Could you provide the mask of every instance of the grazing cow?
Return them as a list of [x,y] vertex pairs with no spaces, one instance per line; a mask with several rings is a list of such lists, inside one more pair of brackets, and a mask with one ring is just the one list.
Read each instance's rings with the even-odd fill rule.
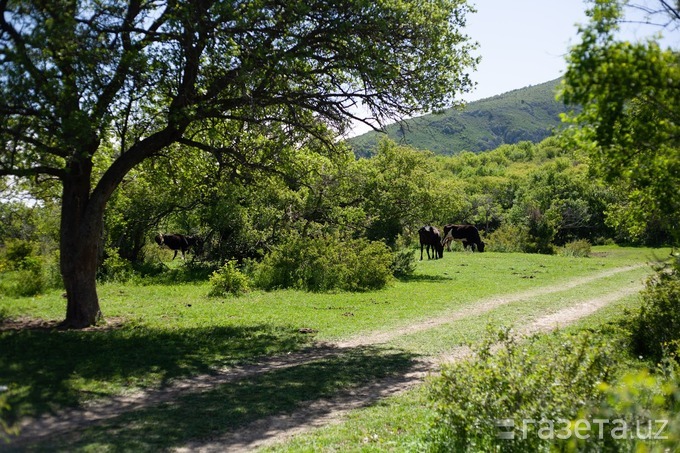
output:
[[443,248],[441,236],[439,230],[435,227],[427,225],[422,227],[418,230],[420,239],[421,249],[421,256],[420,260],[422,261],[423,257],[423,246],[426,246],[428,259],[430,259],[430,249],[432,249],[433,254],[432,258],[436,259],[439,258],[443,258]]
[[177,253],[181,251],[181,256],[185,261],[185,252],[190,248],[188,247],[196,246],[198,242],[198,238],[195,236],[187,236],[179,234],[172,234],[166,235],[162,234],[158,234],[154,239],[157,244],[161,247],[166,246],[170,249],[175,251],[172,259],[174,260],[177,255]]
[[475,226],[471,225],[453,225],[449,224],[444,227],[444,232],[442,242],[442,246],[446,245],[448,250],[450,251],[450,245],[453,240],[460,240],[466,250],[468,245],[473,252],[476,247],[479,252],[484,252],[485,243],[481,239],[479,232]]

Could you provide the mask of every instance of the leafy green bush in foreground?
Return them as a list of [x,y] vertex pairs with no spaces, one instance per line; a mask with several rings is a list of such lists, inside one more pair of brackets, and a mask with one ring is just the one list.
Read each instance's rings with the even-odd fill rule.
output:
[[208,296],[223,296],[229,294],[237,296],[241,295],[249,290],[249,284],[248,277],[237,268],[235,261],[229,261],[218,270],[212,273],[210,280],[211,289]]
[[[503,451],[539,451],[546,448],[546,441],[539,437],[537,430],[540,426],[536,423],[527,423],[525,434],[523,420],[570,420],[576,417],[581,409],[597,396],[597,384],[608,380],[613,363],[613,346],[601,343],[588,336],[567,338],[562,345],[562,353],[547,361],[532,339],[522,342],[511,336],[507,329],[484,341],[474,358],[444,368],[441,378],[434,382],[431,395],[437,415],[431,434],[433,451],[493,451],[502,445]],[[496,436],[503,421],[513,421],[506,428],[512,431],[513,439],[500,439]]]
[[520,343],[504,331],[485,341],[474,358],[444,368],[441,377],[432,383],[430,393],[436,416],[428,436],[430,451],[482,452],[571,451],[676,451],[680,444],[680,390],[677,377],[678,366],[673,362],[669,372],[653,375],[646,371],[632,372],[615,381],[623,337],[615,341],[601,333],[584,332],[573,336],[562,335],[557,350],[547,351],[532,338]]
[[639,312],[634,315],[628,323],[628,327],[631,331],[631,340],[634,353],[650,358],[658,362],[662,359],[664,353],[677,354],[680,350],[680,260],[676,257],[673,263],[667,265],[658,270],[647,282],[646,288],[641,295],[643,302]]

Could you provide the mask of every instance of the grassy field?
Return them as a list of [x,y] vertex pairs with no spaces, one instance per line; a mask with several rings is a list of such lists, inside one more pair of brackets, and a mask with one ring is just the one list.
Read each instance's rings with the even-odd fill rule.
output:
[[[362,347],[319,360],[276,371],[195,394],[183,395],[175,401],[121,415],[110,422],[79,431],[77,441],[67,436],[60,440],[65,449],[157,450],[174,447],[192,439],[209,437],[268,415],[288,412],[309,402],[408,368],[416,357],[444,352],[455,346],[480,339],[488,325],[519,325],[583,299],[597,297],[632,281],[641,282],[651,269],[643,264],[668,255],[669,249],[595,247],[591,258],[489,253],[449,253],[441,260],[420,262],[415,275],[407,281],[395,281],[385,290],[363,293],[314,294],[296,291],[253,292],[239,298],[208,298],[208,282],[160,285],[103,284],[99,288],[102,311],[115,328],[86,331],[58,331],[46,329],[0,331],[0,384],[9,386],[10,422],[25,416],[36,416],[79,405],[91,400],[129,393],[137,389],[163,387],[178,379],[211,373],[236,364],[253,363],[262,357],[305,350],[321,342],[335,342],[379,331],[394,332],[419,322],[471,307],[487,298],[559,286],[568,281],[627,266],[641,266],[571,288],[508,303],[492,310],[408,335],[396,336],[386,345]],[[293,444],[311,451],[325,434],[356,446],[390,448],[388,433],[393,433],[402,447],[418,440],[412,425],[420,425],[428,418],[418,390],[407,395],[385,401],[351,416],[348,422]],[[60,320],[66,304],[58,291],[37,298],[0,299],[0,320],[33,319]],[[636,297],[628,297],[592,318],[598,323],[621,311],[621,306],[635,306]],[[382,420],[374,429],[366,419]],[[314,334],[301,333],[300,329],[313,329]],[[414,415],[403,418],[402,411]]]

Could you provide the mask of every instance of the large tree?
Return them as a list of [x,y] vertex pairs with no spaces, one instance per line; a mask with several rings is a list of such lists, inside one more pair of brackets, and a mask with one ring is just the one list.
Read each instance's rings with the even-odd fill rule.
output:
[[[373,122],[442,108],[456,102],[454,96],[471,88],[468,72],[477,63],[471,52],[475,45],[460,31],[470,10],[465,0],[127,0],[0,0],[0,175],[58,180],[63,187],[60,239],[61,269],[67,296],[66,328],[93,325],[101,316],[95,280],[104,208],[115,189],[135,166],[173,144],[203,149],[232,162],[246,162],[249,155],[240,149],[238,135],[248,133],[250,125],[281,127],[323,137],[321,124],[342,132],[351,119]],[[98,157],[113,146],[114,156]],[[274,168],[276,156],[268,163]]]
[[572,113],[569,119],[577,126],[571,130],[579,146],[589,151],[594,167],[610,182],[622,186],[628,195],[626,208],[612,210],[612,221],[628,230],[633,235],[638,235],[651,224],[660,224],[680,244],[680,90],[680,51],[661,47],[657,35],[637,43],[621,40],[619,33],[621,25],[626,19],[626,7],[645,14],[635,20],[656,24],[659,32],[676,33],[680,24],[680,4],[661,0],[649,0],[643,3],[614,0],[593,0],[588,13],[591,21],[580,29],[581,41],[570,50],[562,95],[567,103],[580,105],[581,109]]

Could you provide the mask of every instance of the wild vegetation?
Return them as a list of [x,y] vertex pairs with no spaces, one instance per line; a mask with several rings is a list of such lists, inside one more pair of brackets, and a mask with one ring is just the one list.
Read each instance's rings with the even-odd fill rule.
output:
[[[388,139],[378,142],[367,158],[357,158],[348,144],[335,141],[359,96],[379,118],[438,109],[455,101],[446,87],[470,88],[465,66],[475,66],[470,39],[459,33],[469,8],[464,0],[423,5],[409,2],[345,2],[343,6],[243,3],[238,11],[224,2],[173,2],[166,11],[154,3],[131,2],[125,11],[108,2],[92,2],[92,10],[4,2],[0,33],[0,65],[8,76],[1,78],[0,181],[0,433],[8,435],[19,416],[35,416],[123,393],[128,388],[154,391],[180,380],[210,375],[225,367],[310,351],[318,343],[397,331],[382,347],[371,343],[262,375],[144,409],[60,440],[60,449],[163,450],[351,389],[410,370],[421,354],[438,354],[471,341],[479,359],[447,367],[419,402],[422,418],[407,424],[428,427],[426,437],[406,441],[419,449],[493,450],[499,447],[495,421],[542,417],[565,421],[572,433],[582,420],[621,417],[629,423],[666,420],[668,437],[661,442],[617,437],[546,439],[535,424],[535,435],[502,446],[507,450],[674,449],[678,444],[679,263],[676,250],[667,248],[639,303],[624,294],[608,314],[617,324],[591,321],[591,333],[517,341],[505,331],[484,341],[485,325],[516,325],[613,288],[628,287],[648,273],[646,249],[620,249],[610,245],[679,245],[679,54],[654,42],[622,43],[615,39],[622,6],[615,0],[593,1],[561,86],[561,98],[574,107],[564,115],[569,130],[538,142],[520,141],[477,154],[466,151],[446,156]],[[478,226],[487,245],[485,253],[448,252],[443,259],[415,263],[415,231],[424,224],[468,223]],[[158,232],[188,233],[201,237],[187,261],[174,260],[151,240]],[[537,129],[525,117],[526,136],[504,111],[488,144],[534,137]],[[548,289],[580,276],[575,292]],[[660,2],[671,24],[680,19],[678,9]],[[365,39],[359,50],[346,38],[350,30]],[[66,304],[66,326],[93,330],[56,330]],[[458,317],[430,325],[431,317],[453,313]],[[521,90],[495,100],[518,102]],[[536,104],[519,107],[537,118]],[[514,301],[515,291],[539,291]],[[450,121],[443,128],[454,133],[461,124]],[[214,29],[233,38],[212,40]],[[102,308],[111,324],[99,324]],[[239,12],[239,27],[227,19]],[[173,52],[160,51],[169,42]]]
[[358,156],[367,157],[373,155],[377,144],[385,136],[399,143],[408,145],[418,149],[431,151],[438,155],[452,155],[466,151],[476,153],[492,150],[504,144],[513,144],[523,141],[537,143],[548,137],[561,127],[560,114],[567,112],[567,107],[555,97],[562,79],[558,79],[533,86],[525,87],[482,100],[471,102],[460,108],[449,108],[440,113],[424,115],[385,127],[383,132],[371,131],[348,140],[353,149]]

